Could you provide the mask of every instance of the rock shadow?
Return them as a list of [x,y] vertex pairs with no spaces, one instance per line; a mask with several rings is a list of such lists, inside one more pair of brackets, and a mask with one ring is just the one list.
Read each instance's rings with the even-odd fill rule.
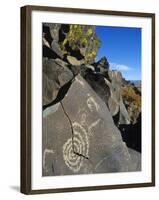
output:
[[138,118],[136,124],[124,125],[120,125],[119,128],[120,129],[123,140],[127,145],[128,147],[133,149],[141,153],[142,150],[141,145],[142,145],[141,140],[142,136],[141,135],[141,130],[142,132],[141,128],[142,124],[141,119],[141,112]]

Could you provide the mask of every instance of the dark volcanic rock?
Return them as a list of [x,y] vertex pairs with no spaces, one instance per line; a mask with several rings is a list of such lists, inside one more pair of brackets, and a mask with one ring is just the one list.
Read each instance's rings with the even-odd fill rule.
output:
[[111,71],[110,69],[109,71],[108,74],[109,72],[109,77],[112,83],[113,84],[117,84],[118,83],[120,87],[122,84],[122,76],[121,72],[114,70]]
[[103,74],[103,75],[107,74],[107,73],[109,69],[109,64],[106,58],[107,57],[102,57],[104,58],[101,58],[98,62],[94,63],[95,68],[96,72],[99,72]]
[[49,45],[49,48],[53,39],[50,33],[50,29],[49,26],[46,25],[46,27],[43,23],[43,41],[47,41]]
[[122,146],[120,145],[116,147],[111,149],[111,151],[106,153],[106,156],[102,159],[101,160],[96,166],[96,173],[105,173],[105,169],[107,169],[107,172],[111,172],[109,173],[116,172],[122,172],[129,171],[134,169],[134,171],[137,169],[133,168],[132,168],[131,164],[127,166],[127,168],[122,164],[125,163],[125,157],[123,156],[125,153],[125,151],[129,160],[129,163],[133,162],[132,161],[130,156],[128,152],[127,154],[127,148],[124,142]]
[[67,60],[71,65],[76,66],[82,66],[80,65],[84,64],[84,60],[79,60],[75,57],[71,56],[67,56]]
[[79,49],[72,49],[74,48],[70,47],[68,41],[65,45],[65,51],[66,57],[69,56],[76,58],[77,60],[81,60],[85,58],[84,57],[81,53]]
[[101,74],[97,74],[90,71],[88,72],[90,73],[86,73],[86,75],[84,77],[85,79],[93,89],[106,104],[107,105],[108,105],[108,101],[110,97],[110,90],[109,86],[105,83],[105,79]]
[[60,56],[54,51],[50,48],[51,47],[46,44],[49,44],[45,41],[43,41],[44,45],[43,46],[43,58],[52,59],[60,58]]
[[61,24],[47,23],[43,23],[43,32],[49,34],[50,34],[50,35],[52,39],[53,40],[57,42],[59,41],[59,33],[61,26]]
[[142,123],[141,118],[141,112],[137,120],[137,123],[133,124],[125,125],[127,124],[120,125],[119,128],[120,129],[123,140],[127,145],[128,147],[133,149],[139,152],[141,152],[142,148],[141,150],[141,143],[142,139],[141,134],[142,130],[141,132]]
[[56,98],[59,91],[61,87],[67,83],[72,79],[73,79],[73,74],[67,67],[67,63],[59,59],[54,59],[56,60],[50,59],[44,59],[43,62],[43,105],[46,105],[52,102]]
[[109,77],[111,81],[110,83],[107,79],[106,81],[109,86],[111,93],[110,97],[108,101],[108,106],[113,117],[119,113],[119,124],[130,124],[130,119],[127,111],[123,102],[122,95],[122,88],[121,90],[122,84],[122,76],[120,72],[116,71],[108,71],[108,73]]
[[129,153],[131,157],[131,164],[130,171],[141,171],[141,154],[138,152],[130,148],[128,148]]
[[[66,27],[67,25],[69,31],[69,25],[54,24],[50,23],[43,23],[43,44],[49,48],[50,49],[43,49],[44,55],[44,57],[53,58],[52,56],[48,56],[52,53],[48,51],[53,51],[52,54],[56,54],[58,58],[63,58],[64,54],[60,46],[60,42],[64,40],[68,31],[66,31]],[[46,54],[45,52],[47,50]]]
[[119,124],[130,124],[130,118],[125,106],[122,99],[120,101],[120,106],[119,104],[120,108],[119,119]]
[[106,104],[108,107],[112,116],[115,117],[118,115],[118,116],[115,121],[116,121],[116,124],[130,124],[130,118],[128,114],[127,110],[123,102],[122,95],[122,76],[120,72],[114,71],[110,71],[109,68],[109,64],[106,69],[105,65],[106,61],[103,57],[102,61],[99,62],[97,66],[99,66],[99,63],[101,63],[100,65],[101,69],[102,67],[106,70],[100,71],[98,72],[96,65],[95,68],[95,73],[91,67],[88,71],[85,66],[85,70],[82,71],[82,75],[85,79],[90,85],[94,90]]
[[64,55],[62,51],[61,50],[60,46],[59,45],[56,41],[53,40],[51,44],[51,49],[61,58],[63,58]]
[[131,165],[132,160],[126,146],[123,142],[119,131],[114,124],[113,120],[107,107],[100,97],[96,94],[84,79],[79,74],[75,79],[66,95],[62,101],[48,108],[43,111],[43,175],[55,175],[78,174],[93,173],[122,172],[132,170]]
[[[62,26],[58,24],[44,23],[43,26],[43,44],[45,47],[43,49],[43,55],[44,57],[53,58],[57,58],[55,57],[62,58],[63,58],[63,53],[58,42],[59,42],[59,32],[61,27]],[[54,57],[53,56],[54,53]],[[48,48],[50,49],[47,49]],[[56,57],[55,56],[56,54]]]

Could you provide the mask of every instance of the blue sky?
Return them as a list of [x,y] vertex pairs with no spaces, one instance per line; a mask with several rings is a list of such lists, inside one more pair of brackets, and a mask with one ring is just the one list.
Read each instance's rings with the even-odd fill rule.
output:
[[116,69],[122,72],[123,77],[127,79],[128,80],[141,80],[141,29],[139,28],[116,27],[103,26],[96,26],[96,33],[99,38],[100,38],[101,42],[101,46],[98,52],[96,60],[98,60],[105,55],[107,59],[110,64],[111,69]]

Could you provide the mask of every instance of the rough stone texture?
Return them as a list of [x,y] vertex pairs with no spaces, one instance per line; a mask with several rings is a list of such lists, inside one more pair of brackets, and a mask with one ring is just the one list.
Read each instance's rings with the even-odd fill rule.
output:
[[[82,75],[89,84],[100,97],[106,104],[108,107],[112,116],[114,117],[117,115],[119,115],[117,122],[119,124],[129,124],[130,122],[130,118],[127,111],[125,106],[123,103],[123,101],[121,93],[122,81],[122,77],[121,73],[116,71],[112,71],[108,70],[109,68],[109,64],[106,69],[106,63],[108,61],[103,58],[103,59],[102,58],[96,67],[95,65],[95,73],[92,69],[92,68],[87,69],[83,70]],[[100,70],[103,68],[105,68],[105,71],[103,70],[104,71]],[[98,69],[101,69],[99,70],[98,72]]]
[[[79,30],[81,30],[81,38],[85,41],[87,45],[83,45],[80,39],[76,42],[78,34],[74,32],[72,37],[68,37],[71,30],[71,26],[67,24],[61,24],[43,23],[43,56],[49,58],[54,59],[59,58],[65,60],[70,69],[75,76],[79,73],[85,78],[85,75],[90,73],[91,70],[95,73],[98,78],[98,73],[102,75],[106,82],[105,84],[100,76],[100,81],[96,81],[94,84],[87,76],[87,80],[91,86],[98,94],[108,106],[112,116],[115,117],[118,115],[120,115],[119,119],[117,123],[122,124],[126,123],[127,124],[131,123],[135,124],[138,117],[141,111],[141,92],[128,81],[124,80],[120,72],[116,71],[109,70],[109,64],[106,57],[101,58],[98,62],[93,63],[96,54],[99,47],[94,41],[99,41],[95,33],[95,26],[79,26]],[[46,91],[47,95],[44,95],[45,103],[49,103],[53,92],[55,98],[58,92],[57,85],[54,81],[49,79],[44,74],[44,81],[46,78],[46,82],[43,87]],[[132,96],[127,96],[128,90],[130,95],[132,94]],[[86,60],[88,60],[89,65],[86,65]],[[90,60],[87,58],[90,56],[93,56]],[[91,31],[91,35],[89,35],[89,31]],[[49,95],[49,99],[45,98]],[[139,94],[135,92],[138,90]],[[76,41],[73,43],[73,39]],[[94,56],[91,54],[94,52]],[[101,85],[101,79],[103,83]],[[53,89],[54,92],[50,91]],[[123,94],[125,91],[126,95]],[[62,49],[62,44],[64,45]],[[85,66],[83,67],[84,62]],[[67,42],[65,43],[65,39]],[[122,83],[124,86],[123,88]],[[74,36],[75,38],[72,38]],[[75,46],[75,48],[72,47]]]
[[129,161],[130,164],[131,162],[131,158],[129,154],[126,146],[124,142],[122,145],[119,145],[114,148],[113,148],[108,152],[107,152],[105,157],[99,162],[98,163],[95,168],[97,173],[104,173],[106,168],[108,173],[109,171],[110,173],[115,172],[123,172],[133,170],[131,167],[131,164],[124,166],[123,163],[125,163],[126,156]]
[[120,72],[116,71],[108,71],[108,74],[111,82],[110,83],[107,79],[106,83],[109,85],[111,95],[108,101],[108,106],[113,117],[119,113],[119,124],[130,124],[130,118],[127,111],[125,106],[123,102],[122,95],[122,89],[121,91],[122,83],[122,76]]
[[109,68],[109,64],[106,58],[107,57],[105,57],[101,58],[97,63],[94,63],[96,70],[96,72],[99,72],[104,75],[108,72]]
[[84,60],[79,60],[72,56],[67,56],[67,60],[71,65],[78,66],[82,65],[84,62]]
[[43,51],[47,51],[46,55],[43,57],[49,57],[53,58],[54,55],[54,57],[63,58],[64,54],[60,46],[60,42],[61,42],[65,39],[67,31],[66,30],[66,26],[69,31],[69,25],[54,24],[50,23],[43,23],[43,45],[44,45],[50,49],[43,48]]
[[47,26],[49,29],[50,34],[53,40],[57,42],[59,41],[59,31],[61,27],[61,24],[46,23],[44,23],[43,26],[44,27],[43,30],[45,27],[45,30]]
[[118,172],[123,172],[131,170],[131,158],[125,143],[123,143],[119,130],[115,126],[112,118],[107,107],[100,97],[96,94],[84,79],[79,74],[75,79],[64,99],[59,103],[48,108],[43,111],[43,175],[55,175],[74,174]]
[[142,144],[141,146],[142,140],[142,122],[141,118],[142,120],[141,114],[140,114],[137,120],[137,123],[133,124],[132,123],[128,125],[124,124],[119,125],[119,127],[124,143],[125,141],[128,147],[137,151],[141,153],[142,151]]
[[111,94],[111,96],[108,103],[109,108],[112,115],[113,116],[114,116],[118,113],[120,108],[121,94],[121,79],[122,81],[121,74],[119,72],[115,71],[109,71],[109,77],[111,81],[111,82],[108,83],[108,80],[107,82],[109,86]]
[[62,86],[69,82],[73,77],[73,75],[71,71],[67,68],[67,63],[59,59],[44,59],[43,62],[43,105],[45,105],[51,103],[57,96],[58,92]]
[[109,77],[112,82],[112,83],[116,84],[114,83],[118,83],[120,87],[122,83],[122,76],[121,72],[114,70],[111,71],[111,70],[108,72],[109,76]]
[[58,43],[54,40],[53,41],[51,44],[51,49],[61,58],[63,58],[63,54],[64,56],[63,52],[62,52],[60,47]]
[[130,148],[128,148],[129,153],[131,157],[131,164],[130,171],[141,171],[141,154],[138,152]]
[[91,71],[95,71],[95,67],[92,65],[85,65],[86,70],[87,69],[90,69]]
[[43,92],[42,90],[43,94],[43,105],[44,105],[48,104],[53,101],[56,97],[60,88],[59,87],[58,83],[57,83],[53,80],[48,78],[48,77],[44,72],[43,74],[43,78],[42,76],[43,81],[42,88]]
[[84,76],[85,79],[93,89],[106,104],[107,105],[108,105],[108,101],[110,98],[110,90],[109,86],[105,83],[105,78],[100,74],[94,73],[91,69],[91,72],[89,69],[88,74],[87,72]]
[[50,48],[50,44],[49,43],[46,39],[47,38],[43,37],[43,45],[44,45],[49,48]]
[[130,124],[130,118],[125,106],[122,99],[120,101],[120,107],[119,122],[121,124],[127,124],[125,125]]

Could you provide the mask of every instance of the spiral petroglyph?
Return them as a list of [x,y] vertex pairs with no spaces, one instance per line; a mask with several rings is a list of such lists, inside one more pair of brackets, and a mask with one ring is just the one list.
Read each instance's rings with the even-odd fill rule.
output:
[[[65,163],[72,171],[77,172],[78,172],[81,166],[82,162],[82,160],[83,158],[74,153],[73,148],[72,142],[72,138],[70,138],[70,140],[69,138],[65,144],[64,143],[63,150],[63,156]],[[78,146],[75,148],[79,148]]]
[[63,146],[63,157],[66,165],[74,172],[78,172],[80,169],[81,168],[84,157],[86,157],[88,158],[89,147],[89,143],[86,130],[78,123],[76,121],[73,125],[74,134],[71,139],[70,137],[67,141]]

